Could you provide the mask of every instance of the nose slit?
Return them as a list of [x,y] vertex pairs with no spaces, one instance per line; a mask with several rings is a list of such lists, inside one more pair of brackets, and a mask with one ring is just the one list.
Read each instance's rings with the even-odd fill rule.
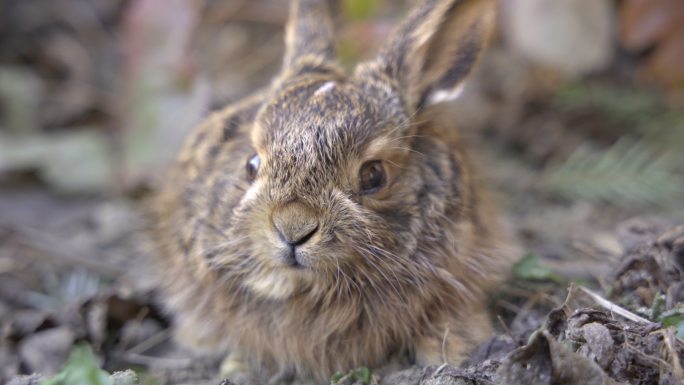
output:
[[318,229],[318,225],[316,225],[312,230],[307,233],[302,237],[298,240],[294,242],[287,242],[294,246],[300,245],[306,243],[314,234]]
[[293,228],[290,226],[284,226],[274,223],[277,233],[280,239],[284,242],[293,247],[301,245],[305,243],[316,233],[318,229],[318,225],[316,224],[312,226],[310,225],[305,225],[299,228]]
[[298,202],[293,202],[275,209],[272,215],[272,222],[273,228],[279,239],[284,243],[290,246],[293,251],[296,246],[302,245],[310,240],[319,229],[319,224],[317,216],[314,211],[307,206]]

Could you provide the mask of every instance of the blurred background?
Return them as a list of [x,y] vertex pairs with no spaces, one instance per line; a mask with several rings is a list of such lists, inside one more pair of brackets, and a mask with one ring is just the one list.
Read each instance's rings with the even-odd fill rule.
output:
[[[137,205],[150,192],[188,131],[210,111],[269,84],[280,66],[288,1],[277,0],[0,0],[0,326],[0,382],[20,372],[55,373],[75,342],[86,340],[113,367],[122,362],[151,366],[139,344],[166,331],[167,322],[136,294],[150,289],[144,275],[128,275],[133,256],[144,255],[136,241]],[[666,221],[684,220],[684,0],[499,0],[499,21],[494,42],[460,99],[439,109],[441,118],[459,127],[477,155],[482,176],[486,179],[521,241],[522,254],[542,259],[545,265],[567,277],[599,279],[619,250],[613,234],[619,222],[639,215]],[[339,59],[346,67],[371,56],[416,1],[339,0],[336,9]]]
[[[208,111],[225,105],[268,83],[278,70],[283,50],[282,33],[288,2],[281,0],[53,0],[4,1],[0,2],[0,173],[3,185],[28,176],[52,190],[70,194],[122,193],[146,185],[172,157],[180,140]],[[452,119],[493,146],[540,170],[541,189],[562,196],[663,206],[682,192],[682,134],[681,108],[684,85],[684,6],[680,0],[500,0],[500,21],[496,39],[477,78],[468,87],[470,91]],[[339,58],[347,66],[372,55],[413,1],[338,0]]]

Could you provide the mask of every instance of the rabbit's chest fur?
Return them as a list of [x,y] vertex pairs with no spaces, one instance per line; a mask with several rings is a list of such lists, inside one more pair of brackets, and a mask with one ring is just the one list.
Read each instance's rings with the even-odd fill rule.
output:
[[[192,283],[194,277],[187,276],[187,281],[178,285],[174,303],[180,315],[177,324],[182,341],[201,349],[238,353],[245,361],[258,368],[261,373],[296,373],[299,379],[316,378],[325,381],[332,373],[362,366],[375,367],[394,357],[406,362],[413,359],[416,338],[432,323],[444,323],[450,312],[444,309],[445,303],[427,293],[403,296],[402,303],[386,304],[360,298],[335,299],[335,303],[324,304],[325,299],[296,298],[283,302],[262,301],[245,295],[244,290],[238,287],[207,285],[206,282],[215,282],[216,277],[204,277],[201,283]],[[173,277],[179,284],[180,274]]]

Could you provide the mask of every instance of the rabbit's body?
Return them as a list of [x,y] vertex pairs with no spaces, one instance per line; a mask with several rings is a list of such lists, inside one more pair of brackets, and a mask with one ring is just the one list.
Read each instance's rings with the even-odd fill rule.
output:
[[[500,232],[453,127],[440,127],[430,119],[428,101],[435,91],[457,87],[470,70],[483,46],[491,18],[488,1],[430,1],[417,10],[378,59],[359,66],[350,77],[329,60],[331,28],[321,17],[326,5],[313,0],[301,0],[294,5],[284,71],[271,88],[212,115],[188,138],[176,164],[155,202],[156,227],[161,275],[168,308],[175,314],[179,339],[202,350],[237,353],[250,365],[265,374],[287,373],[324,382],[334,372],[362,366],[376,367],[397,356],[425,364],[460,361],[469,348],[487,336],[490,326],[485,309],[485,292],[500,281],[508,262],[501,251]],[[447,44],[448,60],[441,51],[431,58],[429,43]],[[448,43],[441,30],[446,28],[460,44]],[[413,53],[427,57],[420,65],[409,62]]]

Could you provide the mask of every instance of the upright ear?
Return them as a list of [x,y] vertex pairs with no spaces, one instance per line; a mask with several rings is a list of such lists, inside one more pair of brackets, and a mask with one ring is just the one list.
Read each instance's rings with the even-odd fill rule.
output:
[[481,53],[485,48],[493,27],[495,18],[495,0],[426,0],[421,6],[412,12],[381,52],[377,63],[380,70],[385,72],[399,88],[410,111],[414,111],[422,106],[450,99],[458,95],[463,82],[476,64]]
[[298,60],[308,57],[318,61],[326,61],[334,58],[334,37],[333,24],[330,15],[330,4],[333,0],[291,0],[289,20],[286,29],[286,49],[284,63],[284,68],[291,68]]

